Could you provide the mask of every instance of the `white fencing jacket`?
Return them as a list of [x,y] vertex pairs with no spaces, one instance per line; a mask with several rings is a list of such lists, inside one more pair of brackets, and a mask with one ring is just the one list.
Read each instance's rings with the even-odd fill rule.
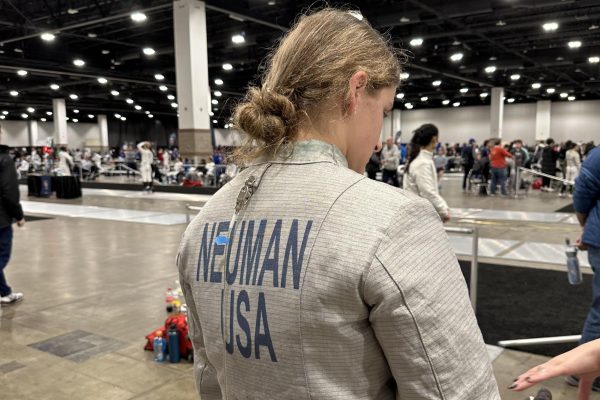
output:
[[433,153],[429,151],[421,149],[418,156],[410,163],[409,172],[405,174],[403,181],[403,188],[420,196],[426,199],[431,203],[442,218],[446,217],[449,213],[449,208],[446,202],[439,193],[437,174],[436,168],[433,159]]
[[[210,199],[184,233],[178,256],[180,278],[189,312],[190,337],[194,345],[196,383],[202,400],[229,399],[294,399],[387,400],[395,399],[500,400],[488,355],[468,297],[465,281],[438,216],[428,202],[402,190],[366,178],[348,169],[346,160],[336,147],[317,140],[298,143],[290,157],[252,166],[244,170]],[[244,187],[254,194],[244,196]],[[240,211],[233,219],[237,203]]]

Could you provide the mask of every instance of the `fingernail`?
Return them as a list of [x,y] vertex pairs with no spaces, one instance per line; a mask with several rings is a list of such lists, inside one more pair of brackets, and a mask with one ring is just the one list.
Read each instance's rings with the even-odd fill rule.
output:
[[518,385],[515,383],[514,383],[507,388],[509,389],[513,389],[517,387]]

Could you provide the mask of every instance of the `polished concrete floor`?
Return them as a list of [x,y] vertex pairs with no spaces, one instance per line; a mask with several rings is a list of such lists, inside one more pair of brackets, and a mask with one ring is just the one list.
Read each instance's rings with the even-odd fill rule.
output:
[[[32,222],[21,229],[15,228],[13,256],[6,273],[14,290],[23,291],[26,297],[21,304],[0,308],[0,398],[13,399],[196,399],[190,363],[155,364],[150,353],[143,351],[144,337],[164,321],[164,291],[178,279],[174,264],[178,243],[186,224],[161,225],[79,217],[50,216],[53,218]],[[187,204],[202,205],[207,196],[159,196],[104,191],[87,193],[79,200],[25,199],[32,201],[154,212],[185,213]],[[484,238],[562,243],[565,236],[576,236],[579,230],[576,225],[494,220],[457,220],[453,221],[454,226],[479,226]],[[451,177],[443,182],[443,192],[451,207],[542,212],[553,212],[571,202],[551,194],[533,194],[525,199],[484,198],[462,194],[458,177]],[[495,359],[493,364],[503,399],[526,399],[530,393],[514,394],[505,389],[517,374],[547,359],[524,352],[504,350]],[[554,400],[573,399],[576,393],[559,378],[545,385],[553,390]]]

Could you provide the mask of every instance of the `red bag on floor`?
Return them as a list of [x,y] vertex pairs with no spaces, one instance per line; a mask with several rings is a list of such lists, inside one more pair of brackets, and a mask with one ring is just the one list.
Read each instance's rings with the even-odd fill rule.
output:
[[536,178],[532,184],[532,189],[537,190],[541,189],[543,182],[541,178]]
[[180,352],[181,358],[186,358],[189,360],[193,360],[193,347],[190,339],[189,338],[189,330],[185,314],[176,314],[168,317],[165,322],[164,326],[154,330],[146,336],[147,341],[144,350],[153,351],[153,343],[157,331],[161,331],[164,339],[168,341],[168,328],[173,324],[175,324],[179,333],[180,341]]
[[182,186],[187,187],[200,187],[202,186],[202,182],[201,181],[197,181],[186,179],[184,179],[182,183]]

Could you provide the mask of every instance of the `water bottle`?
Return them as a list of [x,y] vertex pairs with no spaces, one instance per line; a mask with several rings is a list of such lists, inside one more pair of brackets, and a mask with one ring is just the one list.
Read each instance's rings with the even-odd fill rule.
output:
[[580,266],[577,254],[577,248],[571,245],[569,239],[566,239],[566,251],[568,274],[568,280],[571,285],[577,285],[582,283],[582,275]]
[[169,358],[171,363],[180,363],[180,339],[179,332],[177,328],[176,324],[171,324],[171,325],[168,331],[168,340]]
[[160,363],[164,362],[165,358],[165,341],[163,337],[162,338],[162,333],[161,331],[157,331],[153,343],[153,348],[155,357],[154,358],[155,361]]

